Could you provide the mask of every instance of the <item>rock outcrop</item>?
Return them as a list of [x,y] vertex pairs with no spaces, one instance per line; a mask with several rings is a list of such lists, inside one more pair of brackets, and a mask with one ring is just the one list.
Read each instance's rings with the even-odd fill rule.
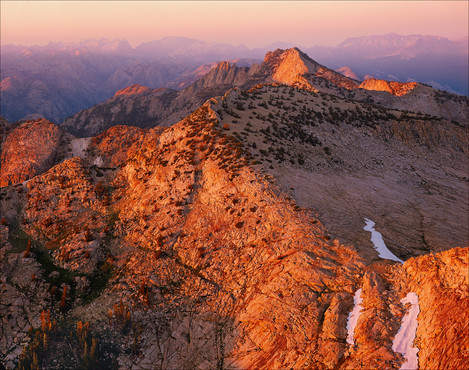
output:
[[57,127],[58,126],[46,120],[39,120],[35,121],[29,121],[9,127],[5,127],[6,134],[2,134],[3,145],[1,146],[0,161],[0,186],[6,186],[28,180],[37,175],[47,170],[60,160],[64,155],[62,152],[66,141],[69,136]]
[[145,86],[143,86],[139,84],[134,84],[120,90],[115,93],[114,97],[122,95],[136,95],[145,93],[149,93],[153,90]]
[[423,369],[443,369],[447,368],[456,369],[466,367],[469,362],[469,354],[467,350],[469,346],[468,324],[469,320],[469,248],[455,248],[438,254],[432,254],[408,260],[404,265],[408,283],[408,289],[419,296],[420,313],[418,319],[418,324],[416,341],[419,349],[419,367]]
[[[89,161],[93,159],[93,164],[99,165],[99,167],[116,167],[127,161],[130,158],[136,153],[145,137],[147,131],[133,126],[115,126],[92,138],[87,148],[87,152],[86,157]],[[158,131],[157,127],[154,131]]]
[[414,89],[418,85],[416,82],[412,82],[402,83],[394,81],[388,81],[371,78],[363,81],[358,87],[366,90],[383,91],[389,92],[391,94],[397,96],[402,96],[408,93]]

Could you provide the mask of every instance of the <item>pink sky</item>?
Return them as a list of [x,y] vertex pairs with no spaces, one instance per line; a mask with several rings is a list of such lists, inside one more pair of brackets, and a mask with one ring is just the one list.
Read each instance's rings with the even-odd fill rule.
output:
[[393,32],[405,35],[413,33],[443,36],[452,39],[468,36],[468,1],[460,1],[251,1],[13,1],[1,0],[1,44],[11,43],[27,45],[45,44],[51,41],[77,41],[91,38],[126,39],[134,46],[144,42],[158,39],[168,36],[185,36],[202,40],[234,44],[243,44],[249,47],[263,46],[276,41],[290,42],[300,46],[335,45],[349,37]]

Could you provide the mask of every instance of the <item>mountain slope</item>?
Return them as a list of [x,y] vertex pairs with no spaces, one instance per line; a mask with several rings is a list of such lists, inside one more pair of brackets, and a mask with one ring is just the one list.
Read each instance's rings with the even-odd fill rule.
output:
[[[154,88],[183,88],[195,80],[194,75],[200,77],[196,71],[202,65],[223,60],[236,60],[240,58],[262,58],[268,50],[292,48],[293,44],[278,42],[262,48],[250,49],[240,46],[204,42],[199,40],[173,37],[142,44],[133,50],[125,40],[88,40],[72,43],[51,43],[41,46],[1,45],[0,93],[1,97],[0,114],[12,122],[40,117],[59,123],[69,116],[111,97],[115,91],[136,83]],[[468,57],[467,39],[455,41],[436,36],[388,34],[349,39],[335,47],[312,47],[303,50],[322,64],[334,69],[347,66],[361,76],[369,75],[379,79],[407,82],[418,81],[426,83],[436,88],[459,94],[468,94]]]
[[138,126],[143,128],[158,125],[160,120],[170,115],[176,108],[170,105],[177,95],[177,91],[170,89],[151,89],[138,85],[133,85],[124,89],[117,91],[113,97],[104,102],[92,107],[87,110],[81,111],[64,121],[61,126],[65,130],[77,136],[94,136],[113,126],[121,124],[133,124],[138,121]]
[[363,103],[338,99],[330,95],[299,90],[281,86],[262,86],[246,94],[241,91],[230,92],[221,105],[221,114],[231,133],[239,138],[263,164],[264,170],[270,173],[289,189],[300,206],[313,208],[319,212],[320,218],[333,235],[357,246],[361,252],[360,245],[371,245],[363,229],[363,218],[380,217],[379,226],[388,245],[394,253],[404,259],[414,255],[443,250],[450,246],[464,246],[469,243],[467,226],[461,223],[469,209],[469,200],[467,196],[467,128],[450,122],[422,115],[389,110]]

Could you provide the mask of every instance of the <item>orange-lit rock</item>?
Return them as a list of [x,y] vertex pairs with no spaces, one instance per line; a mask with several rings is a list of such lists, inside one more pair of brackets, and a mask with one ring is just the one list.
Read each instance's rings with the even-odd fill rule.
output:
[[66,140],[69,135],[65,133],[56,125],[46,120],[38,120],[36,121],[28,121],[23,123],[8,127],[4,140],[0,156],[0,186],[5,186],[18,183],[29,179],[47,170],[65,155],[60,152],[64,149]]
[[139,84],[134,84],[127,87],[116,92],[114,96],[129,95],[136,95],[150,92],[152,91],[149,87],[143,86]]
[[468,324],[469,320],[469,248],[455,248],[444,252],[413,258],[407,261],[403,266],[407,276],[409,290],[415,292],[419,297],[420,314],[419,315],[416,341],[420,350],[418,354],[419,360],[419,367],[426,369],[465,368],[469,363],[469,354],[467,350],[469,346]]
[[358,87],[366,90],[383,91],[389,92],[391,94],[397,96],[403,96],[411,91],[417,86],[417,82],[410,82],[404,83],[393,81],[389,81],[371,78],[363,81]]

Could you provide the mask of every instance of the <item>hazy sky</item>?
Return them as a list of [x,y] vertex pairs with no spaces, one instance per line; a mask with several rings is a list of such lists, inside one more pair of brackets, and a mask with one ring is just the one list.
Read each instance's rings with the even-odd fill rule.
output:
[[454,1],[221,1],[35,1],[1,0],[1,44],[11,43],[27,45],[45,44],[51,41],[77,41],[92,38],[127,39],[134,47],[140,43],[170,36],[185,36],[202,40],[245,45],[249,47],[263,46],[276,41],[284,41],[307,47],[315,45],[335,45],[349,37],[394,32],[405,35],[414,33],[443,36],[451,39],[465,37],[468,32],[468,4],[466,0]]

